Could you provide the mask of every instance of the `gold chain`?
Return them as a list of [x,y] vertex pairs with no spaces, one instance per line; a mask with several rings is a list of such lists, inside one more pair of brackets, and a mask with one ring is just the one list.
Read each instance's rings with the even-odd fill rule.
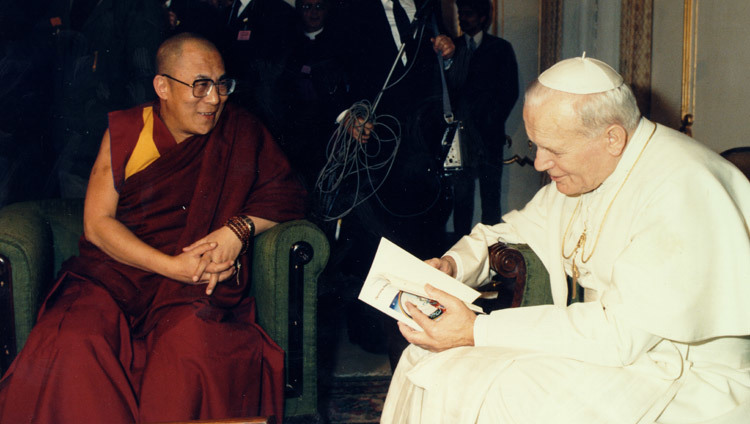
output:
[[580,248],[581,254],[581,262],[585,264],[590,260],[596,250],[598,243],[600,237],[610,210],[614,202],[627,181],[650,141],[656,131],[657,125],[654,123],[654,128],[645,143],[638,156],[626,175],[617,191],[610,202],[606,210],[597,234],[594,245],[587,258],[584,251],[586,242],[586,225],[573,250],[567,256],[565,253],[565,244],[568,232],[570,230],[574,218],[581,205],[582,199],[581,195],[572,214],[562,238],[561,253],[565,260],[573,258],[572,263],[573,283],[572,292],[572,296],[576,298],[576,286],[577,280],[580,274],[578,268],[575,263],[575,256]]
[[577,212],[581,205],[581,197],[579,196],[578,202],[577,202],[563,236],[562,244],[561,249],[561,253],[564,259],[570,259],[578,250],[585,242],[585,237],[586,229],[584,225],[584,230],[575,247],[567,256],[564,252],[565,250],[565,243],[568,232],[572,226],[573,220]]

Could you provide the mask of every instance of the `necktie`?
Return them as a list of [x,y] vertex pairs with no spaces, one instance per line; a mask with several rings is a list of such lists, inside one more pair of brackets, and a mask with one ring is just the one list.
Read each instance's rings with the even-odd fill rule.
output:
[[394,18],[396,22],[401,39],[402,43],[408,42],[406,41],[413,36],[409,33],[410,25],[410,21],[405,10],[403,8],[398,0],[393,0],[393,8]]
[[477,49],[477,45],[476,42],[473,37],[469,37],[468,44],[470,52],[472,52],[472,53]]

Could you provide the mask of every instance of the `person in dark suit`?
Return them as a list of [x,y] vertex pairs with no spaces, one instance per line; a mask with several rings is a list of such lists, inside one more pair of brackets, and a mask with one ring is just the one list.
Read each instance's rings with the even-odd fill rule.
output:
[[[384,138],[390,136],[378,123],[384,123],[400,132],[401,140],[392,166],[360,172],[360,193],[378,186],[377,194],[357,206],[341,220],[340,235],[333,243],[332,262],[341,264],[339,270],[353,288],[344,298],[354,298],[349,315],[349,334],[366,349],[383,351],[386,344],[382,337],[384,325],[396,326],[392,322],[382,323],[378,312],[356,300],[356,295],[368,271],[381,237],[385,237],[419,257],[429,257],[432,251],[441,249],[447,215],[443,206],[444,194],[437,155],[444,123],[441,107],[441,88],[437,54],[448,60],[453,56],[454,46],[450,37],[435,32],[432,24],[433,16],[440,18],[439,2],[435,0],[351,0],[338,2],[336,16],[336,29],[344,43],[345,68],[348,75],[353,99],[374,103],[384,85],[392,67],[393,73],[375,109],[375,133]],[[364,147],[376,158],[370,157],[371,163],[393,153],[394,143],[379,142],[372,136]],[[349,201],[358,187],[349,186],[335,193],[337,202],[330,208],[336,213],[351,205]],[[396,61],[401,43],[405,43],[404,54]],[[403,346],[397,346],[397,355]]]
[[[375,248],[380,237],[385,236],[419,256],[427,255],[441,234],[442,212],[439,208],[441,189],[435,158],[439,147],[442,128],[441,91],[437,51],[447,60],[453,56],[454,45],[447,35],[435,34],[431,22],[432,15],[441,16],[438,2],[434,0],[351,0],[340,4],[337,19],[344,43],[346,66],[353,99],[374,102],[383,87],[392,65],[395,69],[374,111],[380,122],[387,122],[381,117],[392,116],[400,125],[401,143],[392,168],[388,174],[375,174],[376,182],[383,181],[383,185],[372,200],[360,210],[371,209],[365,230],[374,234]],[[401,42],[405,43],[404,54],[396,61]],[[369,269],[369,260],[363,265]]]
[[50,76],[54,70],[52,56],[46,46],[47,36],[34,28],[34,24],[44,10],[40,4],[28,2],[12,2],[8,0],[0,0],[0,55],[0,108],[3,112],[0,118],[0,207],[14,202],[45,197],[44,188],[54,161],[54,152],[47,144],[51,134],[49,126],[52,116],[50,93],[53,87]]
[[471,229],[474,207],[474,192],[475,178],[479,180],[482,214],[481,223],[499,223],[501,215],[500,201],[503,149],[506,137],[505,123],[519,95],[518,68],[513,49],[509,42],[501,38],[488,34],[492,7],[490,0],[456,0],[459,22],[463,35],[455,39],[456,50],[453,63],[447,74],[451,97],[457,118],[462,121],[465,130],[462,134],[464,169],[452,176],[454,207],[454,227],[456,235],[468,234]]
[[[85,194],[91,168],[97,155],[101,135],[107,126],[107,112],[131,107],[153,99],[152,79],[155,71],[154,55],[166,32],[166,20],[160,3],[152,0],[50,0],[36,25],[37,30],[45,34],[46,47],[53,60],[53,105],[52,134],[57,157],[52,179],[49,184],[52,196],[58,194],[63,197],[82,198]],[[59,184],[59,193],[51,186]]]
[[224,43],[218,47],[225,52],[227,73],[237,79],[237,86],[233,101],[256,114],[276,138],[280,138],[282,118],[285,106],[282,97],[278,95],[282,89],[282,77],[293,42],[296,19],[294,8],[283,0],[235,0],[225,9],[224,16],[225,30]]
[[336,119],[341,111],[349,108],[353,101],[350,95],[347,75],[344,69],[344,51],[341,47],[342,43],[341,39],[327,24],[332,11],[332,0],[296,0],[296,8],[300,23],[295,30],[294,46],[287,62],[283,84],[286,108],[283,129],[283,141],[282,146],[293,167],[302,178],[308,191],[312,193],[318,174],[326,162],[326,144],[336,128]]

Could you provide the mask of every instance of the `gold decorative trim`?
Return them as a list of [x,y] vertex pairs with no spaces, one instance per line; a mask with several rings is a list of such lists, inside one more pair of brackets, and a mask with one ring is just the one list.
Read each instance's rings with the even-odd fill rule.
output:
[[695,118],[695,101],[697,54],[698,20],[699,0],[684,0],[683,9],[683,41],[682,64],[681,101],[681,107],[680,111],[681,123],[680,131],[692,136],[692,128]]

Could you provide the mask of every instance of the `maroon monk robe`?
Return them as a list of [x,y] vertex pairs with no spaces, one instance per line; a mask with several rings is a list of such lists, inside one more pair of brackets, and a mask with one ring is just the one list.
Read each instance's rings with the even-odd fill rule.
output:
[[[139,422],[232,417],[274,413],[280,419],[283,406],[283,353],[254,322],[254,303],[246,297],[249,259],[243,255],[241,275],[219,284],[211,297],[205,295],[205,286],[186,285],[117,262],[82,238],[80,245],[81,255],[65,263],[56,288],[46,303],[24,349],[0,384],[0,422]],[[146,243],[170,255],[223,225],[230,216],[247,214],[279,222],[302,216],[304,192],[292,175],[285,159],[266,131],[250,114],[227,104],[215,129],[207,136],[195,136],[177,145],[156,113],[153,133],[161,156],[145,169],[124,180],[124,168],[142,127],[142,107],[109,114],[114,178],[119,195],[117,218]]]

